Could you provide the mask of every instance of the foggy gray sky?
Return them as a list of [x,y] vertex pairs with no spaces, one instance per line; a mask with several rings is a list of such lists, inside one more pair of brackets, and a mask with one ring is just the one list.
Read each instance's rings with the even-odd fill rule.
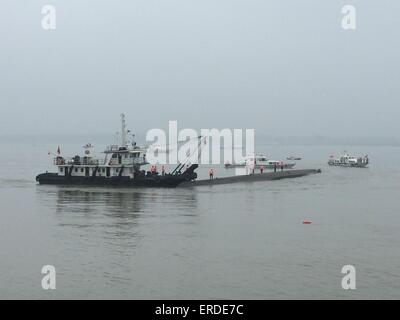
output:
[[[119,127],[119,114],[125,111],[130,129],[142,132],[153,127],[166,127],[169,120],[178,120],[180,128],[254,128],[261,133],[280,135],[399,136],[400,100],[400,2],[396,0],[369,1],[365,0],[327,1],[313,0],[121,0],[0,0],[0,133],[114,133]],[[57,30],[45,32],[41,27],[41,6],[52,3],[57,9]],[[341,7],[350,3],[357,8],[357,30],[346,31],[341,28]]]

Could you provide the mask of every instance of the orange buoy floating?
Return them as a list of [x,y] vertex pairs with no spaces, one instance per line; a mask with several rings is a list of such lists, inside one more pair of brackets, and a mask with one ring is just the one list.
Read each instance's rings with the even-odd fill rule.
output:
[[312,224],[312,222],[308,220],[303,220],[303,222],[301,223],[306,224]]

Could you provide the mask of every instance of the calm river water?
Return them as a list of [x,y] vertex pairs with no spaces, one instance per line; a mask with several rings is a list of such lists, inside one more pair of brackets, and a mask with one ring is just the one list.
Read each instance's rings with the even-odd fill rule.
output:
[[[368,169],[332,168],[325,164],[331,152],[342,152],[344,147],[280,146],[265,146],[263,150],[273,158],[279,159],[293,154],[305,157],[295,167],[300,168],[321,168],[323,173],[296,179],[206,187],[167,189],[120,189],[44,186],[37,185],[34,179],[37,173],[53,169],[47,151],[55,145],[17,143],[9,144],[2,142],[0,151],[0,298],[33,298],[44,299],[79,298],[187,299],[348,298],[353,299],[400,298],[400,149],[392,147],[352,147],[347,149],[356,154],[368,154],[372,163]],[[356,266],[357,290],[347,292],[341,288],[341,268],[348,264]],[[44,291],[41,287],[41,268],[45,265],[54,265],[57,273],[57,290]],[[216,168],[216,176],[234,174],[223,168]],[[72,152],[81,151],[81,144],[64,146]],[[311,225],[301,224],[304,219],[313,221]],[[208,168],[201,168],[200,173],[204,177]]]

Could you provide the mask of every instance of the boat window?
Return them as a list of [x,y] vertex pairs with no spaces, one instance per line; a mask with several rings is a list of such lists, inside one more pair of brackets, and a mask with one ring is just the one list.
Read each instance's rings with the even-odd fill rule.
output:
[[125,158],[128,158],[128,154],[125,154]]
[[114,153],[112,156],[112,158],[117,158],[117,154]]
[[82,174],[84,171],[84,169],[82,167],[81,170]]
[[61,172],[65,171],[64,170],[61,166],[60,171]]
[[78,168],[75,168],[75,172],[78,172]]

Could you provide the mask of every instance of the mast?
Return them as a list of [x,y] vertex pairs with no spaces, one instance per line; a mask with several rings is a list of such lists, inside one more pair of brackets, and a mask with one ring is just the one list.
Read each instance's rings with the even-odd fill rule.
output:
[[126,127],[125,116],[122,112],[121,117],[121,145],[122,147],[126,147],[127,146],[126,139],[127,134]]

